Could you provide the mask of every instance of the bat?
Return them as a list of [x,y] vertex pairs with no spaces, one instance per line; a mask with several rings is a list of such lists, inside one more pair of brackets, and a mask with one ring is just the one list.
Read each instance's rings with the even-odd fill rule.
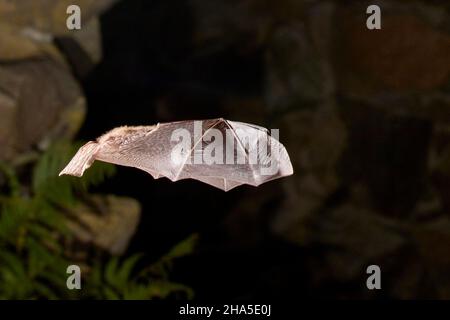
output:
[[227,191],[244,184],[257,186],[268,181],[287,176],[292,175],[293,171],[289,156],[285,148],[277,139],[278,130],[272,130],[271,134],[267,129],[253,124],[231,121],[221,118],[207,120],[170,122],[149,126],[126,126],[115,128],[96,139],[87,143],[81,147],[72,159],[59,175],[70,175],[80,177],[92,164],[96,160],[140,169],[152,175],[156,179],[164,176],[172,181],[186,179],[195,179],[221,189]]

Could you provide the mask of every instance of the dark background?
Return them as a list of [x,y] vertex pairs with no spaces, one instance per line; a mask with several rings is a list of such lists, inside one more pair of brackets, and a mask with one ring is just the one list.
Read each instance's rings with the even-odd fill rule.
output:
[[[299,0],[265,1],[174,0],[166,1],[122,0],[96,14],[100,17],[103,55],[98,62],[68,33],[57,35],[55,43],[66,58],[71,72],[81,86],[87,105],[86,117],[74,140],[92,140],[114,127],[124,125],[150,125],[159,122],[220,117],[280,129],[280,140],[286,147],[294,167],[294,175],[256,187],[243,186],[226,193],[196,181],[186,180],[173,183],[166,179],[155,180],[138,170],[118,166],[116,175],[91,191],[135,198],[142,204],[141,220],[125,254],[145,252],[144,264],[155,261],[171,247],[194,232],[198,234],[199,242],[193,254],[176,260],[170,278],[193,288],[198,299],[287,299],[305,298],[410,299],[450,299],[450,179],[450,8],[446,1],[303,1]],[[367,30],[366,7],[377,3],[382,9],[382,30]],[[382,274],[382,290],[368,290],[366,267],[379,264]]]

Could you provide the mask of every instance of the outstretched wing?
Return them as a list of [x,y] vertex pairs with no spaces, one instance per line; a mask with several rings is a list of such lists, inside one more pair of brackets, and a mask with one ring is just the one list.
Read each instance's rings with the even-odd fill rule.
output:
[[[155,178],[166,177],[173,181],[184,179],[195,179],[227,191],[242,184],[248,184],[256,186],[267,181],[294,173],[286,150],[277,140],[272,138],[264,128],[243,123],[229,121],[222,119],[214,119],[201,121],[186,121],[166,123],[151,127],[127,127],[115,129],[101,137],[95,142],[90,142],[82,147],[65,169],[60,173],[80,176],[90,165],[94,160],[98,160],[125,166],[136,167],[149,173]],[[264,143],[269,144],[271,148],[270,152],[262,152],[258,146]],[[267,170],[268,164],[275,164],[275,170],[271,172]],[[257,161],[250,161],[256,154]]]

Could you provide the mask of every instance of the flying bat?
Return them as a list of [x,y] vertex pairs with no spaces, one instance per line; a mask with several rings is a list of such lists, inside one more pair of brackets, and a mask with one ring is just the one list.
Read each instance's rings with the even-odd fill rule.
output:
[[172,181],[184,179],[195,179],[227,191],[244,184],[258,186],[265,182],[294,174],[287,150],[278,140],[278,130],[272,130],[270,134],[268,129],[252,124],[231,121],[220,118],[207,120],[170,122],[149,126],[127,126],[115,128],[96,139],[87,143],[81,147],[69,163],[59,175],[71,175],[81,177],[86,169],[90,167],[95,160],[141,169],[152,175],[155,179],[166,177]]

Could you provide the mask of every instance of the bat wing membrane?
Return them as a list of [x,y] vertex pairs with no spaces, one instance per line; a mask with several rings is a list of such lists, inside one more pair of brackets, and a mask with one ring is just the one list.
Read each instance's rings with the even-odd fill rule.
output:
[[[119,143],[101,143],[91,142],[82,147],[78,153],[60,174],[80,174],[88,167],[85,163],[91,163],[94,159],[120,165],[138,168],[147,172],[157,179],[163,176],[173,181],[184,179],[195,179],[226,191],[230,190],[242,184],[257,185],[292,173],[292,167],[286,151],[279,141],[272,139],[269,143],[276,144],[281,149],[280,157],[274,159],[282,164],[280,169],[272,175],[260,175],[260,167],[265,161],[274,160],[273,155],[258,155],[263,163],[249,163],[249,155],[256,152],[260,138],[267,138],[269,132],[264,128],[239,122],[234,122],[221,119],[212,119],[199,122],[204,126],[200,129],[195,127],[194,121],[184,121],[160,124],[155,129],[147,130],[144,134],[132,135],[128,138],[124,137]],[[204,153],[206,147],[212,142],[211,135],[219,131],[223,138],[223,163],[196,163],[196,152]],[[189,133],[191,140],[179,155],[173,155],[174,148],[180,143],[180,136],[177,132]],[[228,148],[233,151],[230,164],[225,159]],[[238,159],[245,159],[244,163],[236,163]],[[73,169],[75,164],[79,166],[78,171]],[[79,154],[84,147],[84,153]]]

